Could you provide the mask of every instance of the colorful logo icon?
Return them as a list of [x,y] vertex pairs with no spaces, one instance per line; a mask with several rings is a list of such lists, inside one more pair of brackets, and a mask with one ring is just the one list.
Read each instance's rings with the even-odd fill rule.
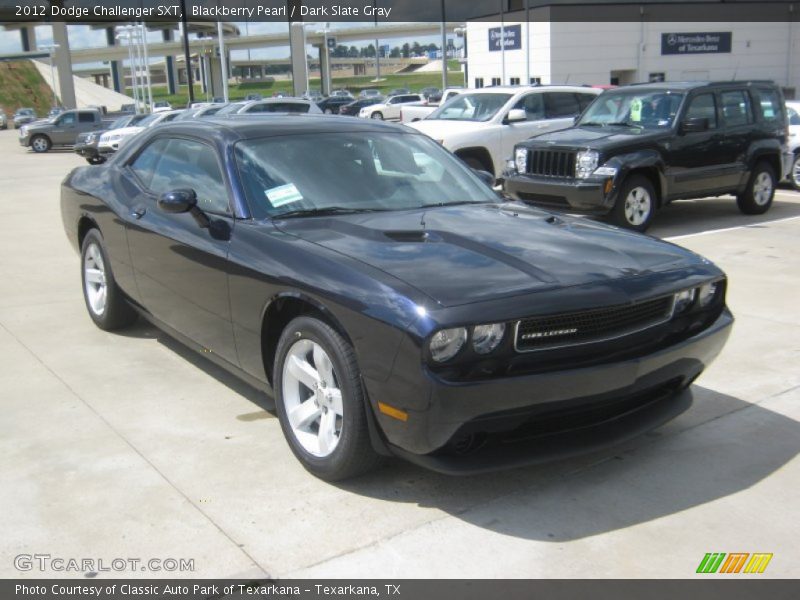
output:
[[759,574],[764,572],[767,566],[773,557],[773,553],[706,553],[704,557],[697,568],[696,572],[706,574],[710,573],[733,574],[743,573],[748,574]]

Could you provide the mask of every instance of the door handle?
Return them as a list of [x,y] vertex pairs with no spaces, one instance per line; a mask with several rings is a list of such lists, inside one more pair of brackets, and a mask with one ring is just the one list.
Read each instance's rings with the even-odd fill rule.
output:
[[142,206],[140,206],[133,209],[132,209],[131,213],[130,213],[132,217],[136,219],[140,219],[144,216],[146,212],[146,208]]

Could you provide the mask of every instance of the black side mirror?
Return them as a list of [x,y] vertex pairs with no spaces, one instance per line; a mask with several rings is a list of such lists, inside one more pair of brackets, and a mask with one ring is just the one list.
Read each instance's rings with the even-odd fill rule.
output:
[[488,172],[488,171],[476,169],[472,169],[474,174],[489,187],[493,188],[495,183],[495,179],[494,175]]
[[708,118],[697,118],[689,118],[682,121],[680,128],[681,133],[698,132],[708,131],[710,123]]
[[176,214],[189,212],[201,228],[209,228],[210,221],[204,212],[197,207],[197,199],[195,191],[191,189],[177,189],[162,194],[158,201],[158,205],[161,210],[168,213]]

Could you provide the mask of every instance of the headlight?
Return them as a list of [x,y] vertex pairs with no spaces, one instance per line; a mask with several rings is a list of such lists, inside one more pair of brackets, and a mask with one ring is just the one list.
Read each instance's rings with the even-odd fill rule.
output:
[[96,134],[91,134],[87,135],[84,141],[86,143],[91,143],[95,140],[96,136]]
[[693,289],[684,290],[675,294],[674,309],[674,314],[682,313],[690,307],[694,301],[696,296],[696,288],[691,288]]
[[599,157],[598,152],[591,150],[586,150],[584,151],[578,151],[576,159],[575,176],[578,178],[587,178],[594,172],[598,165]]
[[20,135],[24,137],[25,136],[27,136],[28,132],[28,127],[26,126],[22,126],[20,130]]
[[448,360],[455,356],[463,346],[467,338],[467,332],[464,327],[454,328],[441,330],[432,336],[429,346],[432,358],[437,362],[443,362]]
[[708,306],[713,300],[717,292],[718,286],[718,282],[713,282],[702,285],[699,289],[698,297],[699,305],[704,308]]
[[527,148],[516,148],[515,153],[514,160],[516,169],[518,173],[523,173],[527,172],[528,152]]
[[492,324],[478,325],[473,328],[472,343],[475,352],[479,354],[487,354],[493,351],[501,342],[505,331],[505,324],[500,323],[496,324]]

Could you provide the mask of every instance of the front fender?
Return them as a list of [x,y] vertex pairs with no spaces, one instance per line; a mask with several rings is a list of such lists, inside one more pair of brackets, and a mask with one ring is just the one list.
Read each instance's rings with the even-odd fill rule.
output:
[[602,166],[607,166],[617,168],[618,170],[614,180],[614,186],[611,193],[616,194],[619,190],[623,181],[634,171],[646,169],[657,174],[657,191],[659,198],[664,199],[667,195],[667,181],[665,175],[665,164],[662,156],[656,149],[645,149],[614,156],[607,160]]

